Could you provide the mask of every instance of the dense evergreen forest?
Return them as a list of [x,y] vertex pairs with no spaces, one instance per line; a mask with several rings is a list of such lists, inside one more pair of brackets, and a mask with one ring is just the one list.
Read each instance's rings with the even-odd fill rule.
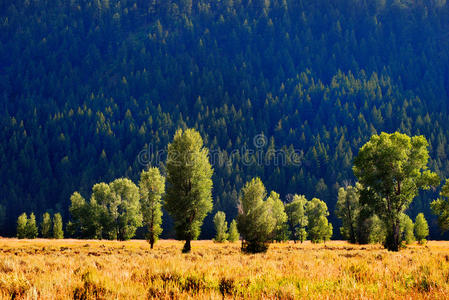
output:
[[[67,220],[71,194],[76,190],[87,196],[94,183],[128,177],[137,182],[145,163],[158,166],[164,171],[163,159],[157,159],[157,152],[166,148],[177,128],[195,127],[200,132],[207,147],[222,158],[213,162],[213,212],[206,218],[201,237],[211,238],[214,233],[212,216],[218,211],[224,211],[230,222],[237,214],[238,193],[246,181],[258,175],[269,190],[276,190],[284,200],[296,194],[323,199],[329,207],[331,223],[340,224],[334,213],[339,188],[347,183],[354,184],[352,162],[358,150],[374,133],[399,131],[411,135],[423,134],[430,143],[430,168],[445,179],[449,174],[448,154],[449,121],[449,4],[444,0],[155,0],[0,0],[0,234],[14,235],[17,217],[25,211],[41,216],[45,211],[58,212]],[[430,191],[415,199],[407,213],[414,219],[419,212],[424,212],[431,228],[431,238],[441,237],[435,218],[430,212],[429,203],[439,191]],[[270,155],[261,164],[250,149],[267,151],[274,149],[299,153],[301,163],[286,161],[280,164]],[[263,135],[267,140],[257,144],[254,139]],[[173,236],[173,230],[164,230],[163,237]],[[164,213],[164,229],[171,227]]]

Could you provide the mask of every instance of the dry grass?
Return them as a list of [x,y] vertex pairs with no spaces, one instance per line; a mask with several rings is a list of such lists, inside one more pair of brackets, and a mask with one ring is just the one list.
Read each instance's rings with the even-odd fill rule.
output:
[[159,241],[153,251],[145,241],[116,242],[112,241],[51,240],[30,240],[0,239],[0,298],[49,299],[117,299],[146,299],[150,298],[165,299],[209,299],[232,298],[327,299],[397,299],[449,299],[449,242],[430,242],[425,246],[413,245],[398,253],[387,252],[377,245],[357,246],[337,241],[319,245],[286,243],[271,245],[267,253],[254,255],[241,254],[238,244],[216,244],[210,241],[197,241],[192,243],[192,254],[181,254],[182,242],[167,240]]

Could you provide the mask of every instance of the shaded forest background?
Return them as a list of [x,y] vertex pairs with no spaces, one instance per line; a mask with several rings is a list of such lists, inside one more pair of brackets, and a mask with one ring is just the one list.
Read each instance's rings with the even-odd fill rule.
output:
[[[331,212],[330,220],[337,229],[339,223],[334,213],[338,188],[347,183],[353,184],[352,161],[358,150],[374,133],[399,131],[410,135],[423,134],[430,143],[431,168],[445,179],[449,174],[448,154],[449,122],[449,4],[444,0],[407,1],[403,0],[183,0],[0,0],[0,235],[15,234],[15,222],[21,213],[34,211],[39,218],[46,211],[61,212],[64,221],[68,220],[69,197],[76,189],[87,198],[93,184],[125,176],[136,182],[143,167],[140,153],[148,147],[154,153],[166,147],[178,127],[196,127],[210,149],[221,154],[224,160],[214,165],[214,211],[206,220],[201,238],[211,238],[214,234],[212,217],[216,210],[224,210],[230,222],[237,214],[238,192],[247,180],[259,175],[269,190],[276,190],[285,201],[294,193],[325,200]],[[277,149],[290,153],[295,149],[301,153],[301,164],[276,164],[273,157],[263,164],[251,163],[244,149],[255,149],[253,140],[260,133],[268,138],[262,150]],[[430,213],[429,203],[438,193],[434,191],[419,196],[407,212],[413,219],[421,210],[430,221],[431,238],[442,238],[435,219]],[[164,237],[171,237],[170,220],[164,217]],[[155,156],[147,161],[156,162]]]

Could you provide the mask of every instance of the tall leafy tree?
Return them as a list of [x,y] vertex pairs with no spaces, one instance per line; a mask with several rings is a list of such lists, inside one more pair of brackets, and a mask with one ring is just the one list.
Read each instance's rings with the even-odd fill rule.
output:
[[442,231],[446,231],[449,230],[449,179],[447,179],[440,192],[440,196],[439,199],[435,200],[431,203],[431,207],[434,214],[438,216],[438,224]]
[[228,239],[230,242],[234,242],[239,240],[240,236],[240,235],[237,228],[237,224],[236,220],[234,220],[230,223],[229,230],[229,235]]
[[317,198],[313,198],[312,200],[307,203],[306,210],[309,222],[308,227],[309,231],[308,232],[310,240],[314,243],[322,242],[328,240],[332,236],[333,230],[332,224],[328,222],[327,218],[329,214],[328,208],[325,202]]
[[250,181],[242,188],[239,206],[239,214],[237,218],[237,223],[238,229],[242,237],[242,250],[246,252],[256,253],[266,251],[268,248],[268,244],[271,239],[273,231],[276,225],[276,220],[271,211],[271,205],[265,200],[266,194],[266,189],[262,182],[259,178],[255,178]]
[[420,189],[427,189],[438,184],[439,180],[438,175],[428,170],[427,164],[429,159],[427,140],[422,136],[411,137],[397,132],[392,134],[383,133],[373,136],[360,150],[355,160],[353,169],[355,174],[364,188],[362,192],[367,202],[384,222],[387,227],[387,234],[385,246],[388,250],[398,251],[400,244],[400,215],[410,204]]
[[357,241],[358,233],[357,235],[360,210],[360,205],[359,200],[360,196],[359,191],[361,187],[359,185],[354,186],[356,187],[348,186],[345,188],[340,188],[338,192],[338,199],[336,207],[336,214],[342,221],[342,225],[340,231],[343,237],[352,243],[356,243]]
[[414,227],[414,233],[417,240],[420,244],[424,244],[426,241],[426,239],[429,234],[429,229],[428,224],[425,218],[423,213],[419,213],[416,217]]
[[284,203],[280,199],[280,195],[272,190],[267,200],[267,205],[271,206],[271,210],[273,217],[276,221],[275,229],[273,231],[273,239],[278,242],[288,240],[289,236],[287,220],[287,215],[285,211]]
[[99,209],[98,205],[92,196],[89,204],[78,192],[74,192],[70,198],[71,204],[69,208],[71,219],[68,223],[66,228],[69,234],[74,237],[93,239],[102,238],[102,227],[100,223],[100,218]]
[[21,239],[27,238],[27,217],[26,213],[23,213],[18,217],[17,222],[17,236],[20,240]]
[[38,229],[36,221],[35,214],[32,212],[27,220],[26,227],[26,232],[27,238],[32,239],[36,238],[38,235]]
[[403,241],[407,244],[411,244],[415,241],[414,230],[414,224],[410,217],[407,215],[403,213],[400,217],[400,229],[401,241]]
[[306,228],[308,224],[308,218],[306,214],[305,208],[307,203],[307,199],[302,195],[294,195],[292,202],[286,204],[285,209],[287,216],[288,223],[295,243],[298,239],[301,243],[305,241],[307,237],[307,233]]
[[52,223],[50,215],[47,211],[46,213],[43,214],[43,216],[41,226],[41,234],[43,238],[51,238],[52,236]]
[[165,177],[162,176],[158,168],[152,167],[146,171],[144,170],[141,172],[139,184],[140,197],[140,201],[143,218],[143,223],[147,230],[146,237],[153,250],[154,243],[158,240],[159,236],[162,232],[162,197],[165,192]]
[[194,129],[178,129],[175,134],[172,142],[168,146],[167,160],[166,164],[167,174],[167,179],[165,207],[174,220],[177,237],[186,241],[182,252],[190,252],[191,248],[191,240],[196,239],[199,235],[202,223],[205,217],[212,209],[212,178],[213,171],[209,159],[209,151],[204,145],[200,134]]
[[225,213],[221,211],[218,211],[215,215],[213,219],[215,229],[216,233],[214,240],[215,241],[220,243],[224,242],[228,239],[229,235],[227,232],[228,231],[228,227]]
[[134,236],[138,227],[142,226],[142,215],[140,205],[139,189],[132,181],[126,178],[119,178],[110,183],[111,197],[113,205],[109,211],[113,221],[114,227],[113,234],[116,235],[116,239],[121,240],[129,240]]
[[58,239],[63,239],[64,237],[63,228],[63,224],[62,217],[60,213],[56,213],[53,218],[53,238]]

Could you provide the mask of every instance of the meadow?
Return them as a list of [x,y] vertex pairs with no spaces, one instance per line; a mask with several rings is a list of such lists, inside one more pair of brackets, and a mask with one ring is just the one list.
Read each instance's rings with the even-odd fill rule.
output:
[[160,240],[152,251],[147,241],[135,240],[125,242],[84,240],[50,240],[40,239],[32,240],[0,239],[0,298],[5,299],[213,299],[229,298],[260,299],[328,299],[449,299],[449,242],[431,241],[425,246],[412,245],[397,253],[384,250],[380,245],[353,245],[340,241],[332,241],[325,244],[297,243],[286,243],[272,244],[267,252],[262,254],[243,254],[240,250],[240,242],[220,244],[209,241],[193,241],[191,254],[181,254],[183,242],[170,240]]

